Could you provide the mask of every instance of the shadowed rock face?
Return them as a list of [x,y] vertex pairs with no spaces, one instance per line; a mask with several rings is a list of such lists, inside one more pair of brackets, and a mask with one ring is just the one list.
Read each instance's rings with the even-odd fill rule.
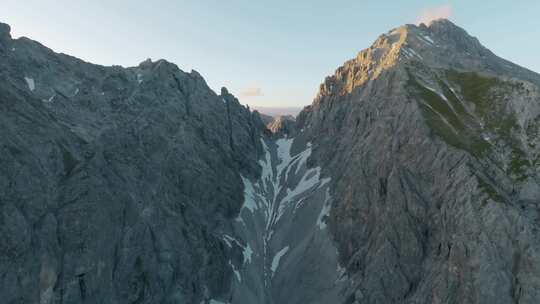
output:
[[5,303],[233,303],[237,304],[350,303],[538,303],[540,297],[539,214],[540,76],[496,56],[460,28],[444,19],[425,26],[406,25],[380,36],[375,43],[327,77],[312,105],[303,110],[296,119],[278,118],[267,129],[257,113],[245,108],[224,88],[219,96],[210,90],[198,72],[185,73],[169,62],[148,60],[131,68],[96,66],[50,50],[29,38],[11,39],[8,26],[0,23],[0,236],[0,295]]
[[221,96],[212,92],[197,72],[186,73],[166,61],[144,62],[137,67],[129,68],[96,66],[52,51],[26,38],[11,40],[7,25],[1,25],[0,30],[0,229],[0,295],[4,303],[198,303],[213,296],[228,297],[232,273],[228,261],[233,253],[218,236],[228,230],[243,203],[243,184],[240,175],[255,176],[261,174],[257,162],[261,149],[259,138],[265,128],[257,115],[251,113],[223,89]]

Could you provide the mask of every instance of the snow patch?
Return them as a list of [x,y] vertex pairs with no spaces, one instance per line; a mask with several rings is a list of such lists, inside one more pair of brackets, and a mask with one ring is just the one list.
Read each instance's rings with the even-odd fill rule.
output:
[[423,86],[427,89],[433,92],[434,93],[435,93],[445,101],[448,102],[448,101],[447,97],[443,94],[439,92],[433,88],[430,87],[423,84],[421,85]]
[[403,48],[404,51],[412,58],[412,57],[416,57],[422,60],[423,60],[423,57],[417,53],[414,49],[410,48]]
[[419,39],[426,43],[430,45],[435,45],[435,43],[429,35],[418,35]]
[[35,82],[33,78],[25,77],[24,78],[25,80],[29,89],[31,90],[29,91],[34,91],[35,89]]
[[322,208],[317,220],[317,225],[321,231],[327,227],[326,220],[330,213],[330,209],[331,209],[329,188],[327,188],[325,195],[325,199],[324,203],[323,208]]
[[[337,277],[336,282],[342,282],[346,280],[347,278],[346,272],[346,268],[340,266],[338,262],[337,269]],[[337,255],[338,255],[337,251],[336,254]]]
[[299,160],[295,161],[296,165],[296,168],[295,173],[298,174],[299,169],[306,164],[307,159],[311,156],[311,144],[309,141],[307,144],[307,149],[303,151],[299,154],[298,159]]
[[288,252],[289,248],[289,246],[286,246],[278,252],[277,252],[272,261],[271,270],[272,270],[272,274],[275,273],[275,272],[279,266],[280,261],[283,256]]
[[232,242],[234,242],[238,244],[240,243],[234,238],[226,234],[225,233],[222,237],[223,241],[226,243],[229,248],[232,248]]
[[141,73],[137,73],[137,80],[138,84],[141,84],[143,81],[143,75]]
[[426,36],[422,36],[423,38],[432,44],[433,44],[435,43],[429,35],[424,35]]
[[242,282],[241,274],[240,273],[232,263],[233,262],[229,261],[229,264],[233,270],[234,273],[236,277],[239,282]]
[[[455,115],[459,116],[459,115],[456,111],[453,105],[443,93],[441,93],[434,89],[430,87],[423,84],[422,85],[422,86],[431,91],[435,93],[446,102],[447,106],[453,111]],[[426,103],[423,103],[428,106],[435,112],[449,125],[450,125],[448,122],[441,113],[438,112]],[[457,131],[454,129],[456,128],[451,127],[451,128],[457,135]],[[449,89],[457,96],[452,88]]]
[[252,259],[253,251],[251,247],[248,243],[244,249],[243,251],[244,263],[244,264],[249,263],[251,263]]
[[278,158],[280,161],[276,168],[278,173],[277,176],[279,177],[284,168],[291,162],[291,157],[290,152],[293,141],[293,138],[288,139],[290,138],[284,137],[286,138],[281,138],[276,141],[277,147],[278,145],[277,154]]
[[[431,109],[432,112],[437,114],[444,123],[457,135],[458,133],[457,131],[452,124],[451,125],[445,117],[445,116],[440,113],[432,107],[432,106],[425,102],[422,102],[424,105]],[[422,142],[424,143],[427,141],[425,140]]]
[[246,208],[252,212],[253,213],[258,207],[256,200],[256,199],[260,198],[260,196],[255,190],[253,183],[248,179],[241,176],[244,186],[244,203],[242,208]]
[[316,186],[320,187],[324,184],[320,182],[320,167],[315,167],[317,168],[310,169],[306,171],[298,185],[291,190],[287,188],[287,194],[280,202],[278,209],[278,214],[277,219],[281,218],[289,204],[293,200],[300,195],[304,195],[307,191],[315,189]]
[[459,96],[457,93],[454,89],[454,87],[453,89],[450,85],[449,88],[455,96]]
[[[329,202],[330,198],[329,191],[325,197],[324,189],[318,190],[329,182],[331,178],[321,178],[321,167],[308,168],[307,162],[312,152],[312,144],[308,142],[305,149],[294,155],[291,151],[294,142],[294,138],[283,137],[273,142],[261,138],[260,142],[263,149],[263,154],[258,163],[261,168],[261,175],[259,179],[253,181],[241,176],[244,186],[244,203],[241,210],[241,215],[235,220],[243,223],[247,231],[251,229],[246,226],[251,216],[254,220],[262,220],[264,224],[262,235],[262,245],[252,248],[249,243],[243,246],[244,267],[252,267],[251,263],[260,261],[251,261],[255,252],[264,262],[264,272],[268,274],[264,280],[271,278],[277,270],[283,257],[289,250],[291,245],[284,247],[284,243],[275,244],[273,237],[279,222],[291,215],[300,207],[308,203],[315,193],[319,193],[325,201],[323,206],[317,203],[317,210],[320,214],[318,219],[316,213],[312,223],[313,227],[325,228],[325,217],[329,212],[330,206]],[[282,248],[279,252],[275,253],[278,248]]]
[[264,182],[270,182],[273,177],[273,172],[271,160],[271,156],[270,151],[265,141],[261,138],[261,143],[265,152],[265,156],[264,160],[259,160],[259,164],[262,168],[261,176],[261,180]]
[[49,103],[53,101],[56,95],[57,94],[53,94],[51,97],[46,100],[42,100],[45,102],[49,102]]
[[227,102],[225,98],[221,98],[223,103],[226,104]]

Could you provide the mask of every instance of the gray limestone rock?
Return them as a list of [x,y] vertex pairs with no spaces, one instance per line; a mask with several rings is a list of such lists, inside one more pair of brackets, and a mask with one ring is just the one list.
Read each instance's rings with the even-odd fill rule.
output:
[[334,198],[329,220],[333,238],[339,250],[340,262],[355,285],[347,291],[351,303],[535,303],[540,300],[540,263],[538,229],[538,206],[540,199],[538,167],[539,93],[540,76],[497,57],[464,31],[447,20],[438,20],[427,26],[406,25],[381,36],[372,47],[361,52],[325,81],[314,103],[299,115],[298,123],[314,146],[314,156],[324,175],[332,177],[331,192]]
[[27,38],[11,40],[7,25],[1,25],[0,44],[0,125],[0,232],[0,294],[6,303],[176,303],[199,303],[218,296],[228,297],[233,272],[228,271],[229,250],[218,236],[222,230],[227,230],[243,203],[241,174],[256,177],[260,172],[257,161],[262,150],[259,139],[265,128],[258,116],[248,111],[231,94],[216,95],[197,72],[186,73],[167,61],[146,61],[137,67],[127,68],[97,66],[54,52]]
[[217,96],[196,71],[187,73],[165,60],[147,60],[135,67],[99,66],[53,51],[27,38],[11,39],[9,26],[0,23],[0,297],[4,303],[142,303],[245,304],[344,303],[538,303],[540,299],[540,75],[498,57],[450,21],[439,20],[427,25],[406,25],[387,32],[324,80],[312,105],[305,108],[296,119],[280,117],[272,121],[242,106],[224,87]]
[[265,126],[273,133],[279,137],[285,137],[283,136],[294,137],[296,134],[296,122],[294,116],[277,116]]

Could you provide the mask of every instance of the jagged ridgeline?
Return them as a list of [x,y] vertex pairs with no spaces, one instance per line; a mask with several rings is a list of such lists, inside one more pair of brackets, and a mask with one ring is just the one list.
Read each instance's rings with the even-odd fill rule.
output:
[[244,201],[241,175],[254,178],[262,172],[257,163],[262,151],[260,139],[266,129],[257,114],[249,111],[224,89],[216,96],[197,72],[186,73],[167,61],[146,61],[133,68],[107,67],[90,64],[69,56],[55,53],[37,42],[25,38],[11,39],[8,26],[3,23],[0,27],[0,232],[0,303],[198,303],[215,295],[226,295],[234,278],[228,262],[240,253],[226,246],[221,235],[230,228]]
[[242,106],[225,88],[217,96],[197,72],[185,73],[169,61],[146,61],[132,68],[98,66],[55,52],[28,38],[11,39],[9,26],[0,23],[0,295],[3,303],[192,303],[196,304],[415,303],[540,303],[540,175],[540,75],[498,57],[461,29],[445,19],[426,25],[406,25],[389,31],[325,79],[312,105],[305,108],[297,117],[269,118]]

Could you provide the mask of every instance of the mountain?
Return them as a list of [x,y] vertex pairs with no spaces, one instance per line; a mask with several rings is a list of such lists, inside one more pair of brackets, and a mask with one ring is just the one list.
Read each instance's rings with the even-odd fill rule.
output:
[[263,113],[259,113],[259,115],[263,123],[266,125],[270,124],[274,119],[274,117],[273,116],[267,115]]
[[9,26],[0,23],[0,149],[0,232],[0,293],[5,303],[203,303],[207,304],[380,303],[537,303],[540,299],[540,168],[540,75],[496,56],[473,37],[446,19],[426,25],[405,25],[387,32],[324,80],[314,101],[295,118],[278,117],[266,127],[260,114],[242,106],[224,87],[218,96],[197,72],[185,73],[169,61],[146,61],[135,67],[102,67],[54,52],[27,38],[11,39]]
[[345,294],[351,294],[348,303],[533,303],[539,301],[540,267],[538,228],[539,178],[540,76],[496,56],[463,30],[447,20],[438,20],[427,26],[406,25],[380,36],[374,44],[343,65],[322,84],[314,103],[298,116],[299,126],[313,146],[313,162],[322,167],[322,175],[332,177],[330,184],[332,199],[329,228],[339,252],[339,261],[346,269],[352,285]]
[[271,121],[266,125],[269,130],[273,132],[271,133],[277,134],[280,136],[293,136],[295,131],[296,131],[295,122],[295,118],[292,116],[277,116]]
[[273,107],[257,106],[252,107],[259,112],[266,115],[274,117],[279,116],[295,116],[299,114],[303,108],[299,107]]
[[196,303],[215,294],[226,294],[234,277],[229,265],[230,257],[241,254],[225,246],[220,235],[231,228],[231,224],[243,203],[243,184],[240,176],[253,177],[260,175],[261,170],[256,163],[263,150],[259,138],[267,131],[257,114],[250,112],[224,89],[217,96],[197,72],[186,73],[167,61],[145,61],[135,68],[107,67],[90,64],[69,56],[55,53],[38,43],[27,38],[11,39],[9,26],[2,24],[0,28],[0,150],[0,201],[1,215],[0,226],[0,294],[4,303]]

